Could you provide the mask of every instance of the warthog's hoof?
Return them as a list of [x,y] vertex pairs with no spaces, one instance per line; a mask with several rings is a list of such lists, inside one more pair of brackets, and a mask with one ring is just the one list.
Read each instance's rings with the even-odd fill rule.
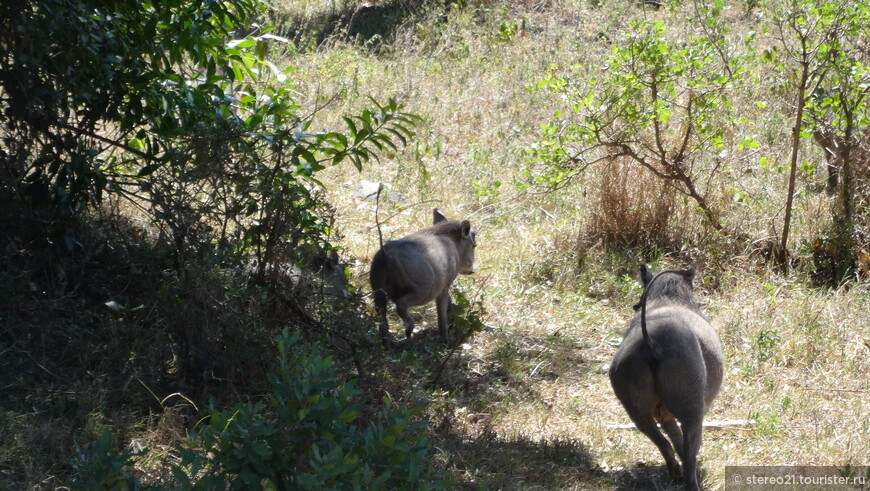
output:
[[675,464],[671,466],[667,466],[668,473],[672,481],[678,484],[682,484],[684,482],[683,478],[683,474],[681,468],[679,464],[675,463]]
[[396,343],[395,342],[392,338],[391,336],[387,337],[382,337],[382,342],[384,347],[388,350],[392,350],[396,347]]

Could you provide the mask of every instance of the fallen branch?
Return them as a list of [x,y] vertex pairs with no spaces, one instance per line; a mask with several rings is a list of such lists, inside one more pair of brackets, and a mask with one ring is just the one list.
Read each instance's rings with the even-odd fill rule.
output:
[[824,388],[817,389],[815,388],[803,388],[803,390],[811,391],[824,392],[829,392],[827,391],[836,392],[861,393],[870,393],[870,390],[852,389],[846,389]]
[[[727,428],[738,428],[738,429],[754,425],[752,420],[723,420],[717,421],[713,421],[706,421],[702,424],[704,428],[722,429]],[[615,429],[619,430],[624,429],[636,429],[635,425],[631,423],[625,424],[611,424],[607,425],[606,429]]]

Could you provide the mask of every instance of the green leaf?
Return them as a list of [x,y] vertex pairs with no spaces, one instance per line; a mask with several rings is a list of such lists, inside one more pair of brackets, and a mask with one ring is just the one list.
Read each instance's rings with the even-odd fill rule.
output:
[[354,138],[354,141],[353,146],[357,146],[370,135],[370,129],[366,128],[361,128],[356,134]]
[[233,40],[227,43],[227,48],[232,50],[233,49],[241,49],[250,47],[255,45],[256,41],[250,37],[246,37],[248,38]]
[[260,441],[254,441],[251,443],[251,447],[256,455],[263,458],[270,456],[271,452],[268,446],[264,443]]
[[150,175],[154,173],[155,171],[163,166],[163,162],[156,162],[147,165],[143,167],[138,171],[137,176],[140,177],[145,177]]

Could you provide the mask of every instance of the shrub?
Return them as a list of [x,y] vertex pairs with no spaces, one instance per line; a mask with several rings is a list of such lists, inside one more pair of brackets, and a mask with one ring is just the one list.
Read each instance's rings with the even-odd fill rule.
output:
[[[428,489],[444,487],[445,483],[432,480],[425,459],[429,445],[425,430],[427,419],[419,417],[424,408],[422,401],[411,408],[382,408],[378,419],[364,427],[358,422],[360,405],[353,400],[359,393],[354,380],[343,381],[330,357],[324,357],[317,346],[306,347],[285,330],[277,339],[279,362],[270,373],[271,390],[264,401],[251,402],[226,410],[213,409],[205,426],[192,434],[192,445],[176,449],[181,457],[180,463],[172,466],[173,487],[184,489]],[[80,453],[73,466],[77,472],[72,487],[78,489],[136,488],[143,485],[130,474],[136,456],[126,451],[119,453],[109,451],[110,435],[105,433],[89,451]]]
[[669,240],[670,222],[674,212],[675,192],[673,187],[641,168],[617,160],[612,162],[603,169],[600,185],[595,191],[598,206],[593,212],[587,239],[591,241],[602,240],[606,244],[622,247],[648,247],[667,244]]
[[77,449],[77,454],[72,463],[72,467],[76,474],[76,478],[69,487],[74,491],[86,491],[119,489],[124,490],[140,489],[140,484],[132,472],[132,466],[133,458],[137,455],[127,449],[118,452],[114,451],[112,435],[108,428],[104,428],[100,436],[91,448],[87,450]]
[[[231,34],[246,30],[264,5],[254,0],[226,0],[211,2],[206,10],[182,0],[154,4],[124,0],[110,5],[93,0],[72,3],[55,0],[4,3],[0,9],[2,58],[0,70],[0,135],[4,143],[0,155],[0,185],[64,220],[75,216],[88,206],[101,203],[106,195],[123,197],[148,215],[176,250],[178,269],[192,256],[255,254],[261,276],[268,262],[287,259],[297,247],[323,243],[328,227],[317,214],[319,202],[310,190],[319,184],[314,175],[327,166],[350,160],[359,169],[382,151],[393,151],[410,137],[418,117],[402,112],[402,106],[392,100],[343,119],[347,126],[338,132],[309,130],[319,109],[305,116],[295,102],[296,94],[287,74],[294,68],[280,69],[266,58],[269,44],[289,42],[258,26],[251,35],[230,41]],[[65,241],[71,250],[75,241]]]
[[[730,96],[743,75],[742,60],[718,50],[724,33],[714,28],[707,35],[674,40],[665,21],[631,21],[626,37],[615,44],[604,66],[594,77],[587,76],[588,66],[573,66],[566,78],[549,73],[538,85],[563,97],[571,108],[556,113],[554,122],[542,125],[542,135],[531,151],[534,163],[541,167],[534,179],[553,188],[562,186],[594,165],[609,165],[604,172],[605,183],[616,193],[623,192],[617,176],[620,171],[638,169],[630,175],[654,177],[664,183],[648,187],[649,191],[666,189],[664,200],[681,194],[691,199],[711,230],[725,231],[717,196],[717,181],[724,169],[720,155],[728,143],[726,129],[733,119]],[[612,225],[601,223],[600,218],[611,222],[621,213],[635,215],[623,225],[628,228],[635,224],[643,206],[630,205],[621,208],[599,210],[599,225],[606,230]],[[646,213],[649,227],[668,222],[671,211],[660,203]],[[721,8],[702,12],[707,26],[717,26]],[[602,207],[613,204],[614,196],[601,201]],[[647,182],[632,186],[630,192],[638,196],[637,190]]]

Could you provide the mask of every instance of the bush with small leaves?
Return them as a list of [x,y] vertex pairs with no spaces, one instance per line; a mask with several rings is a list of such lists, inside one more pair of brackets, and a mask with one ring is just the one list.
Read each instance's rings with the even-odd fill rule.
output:
[[[358,423],[360,405],[353,400],[359,393],[354,381],[343,381],[330,357],[324,357],[316,346],[305,348],[298,337],[285,330],[277,339],[279,359],[277,365],[270,374],[271,390],[265,401],[248,403],[226,410],[212,410],[206,425],[192,434],[192,445],[177,449],[181,461],[172,467],[173,489],[443,489],[448,483],[435,479],[425,460],[429,445],[425,430],[428,421],[420,415],[425,407],[421,401],[411,408],[390,408],[387,400],[376,421],[363,425]],[[73,488],[78,489],[136,489],[142,486],[130,472],[136,456],[127,451],[119,453],[111,451],[111,435],[106,431],[93,448],[81,454],[72,465],[77,472]]]

